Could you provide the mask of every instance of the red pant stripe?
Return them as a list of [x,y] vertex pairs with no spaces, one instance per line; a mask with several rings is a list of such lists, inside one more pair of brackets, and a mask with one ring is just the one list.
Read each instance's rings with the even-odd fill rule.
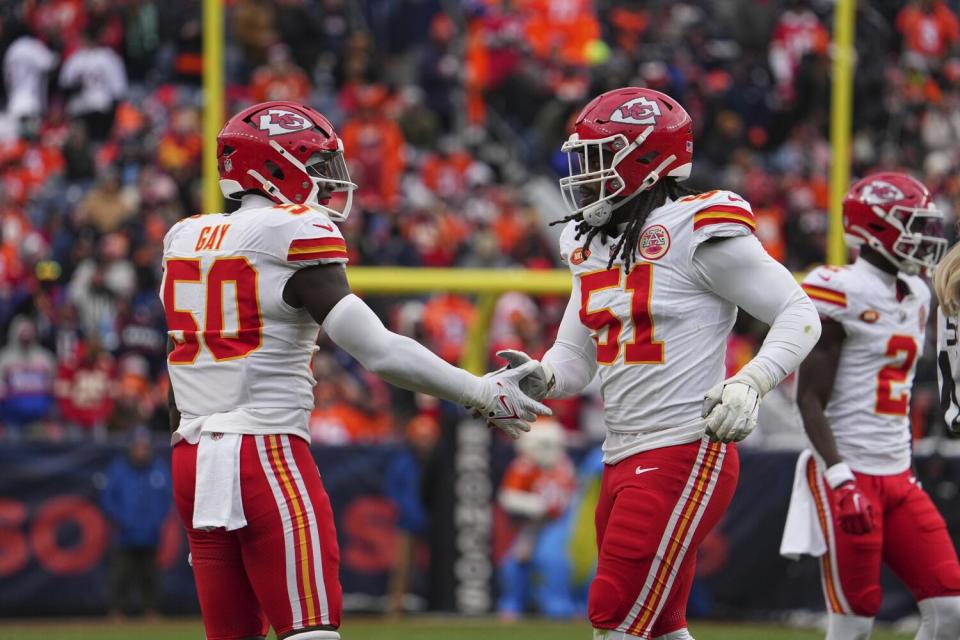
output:
[[838,614],[852,614],[843,594],[837,570],[836,560],[833,555],[835,547],[832,519],[830,513],[829,500],[818,471],[816,462],[812,456],[807,463],[807,480],[814,500],[821,529],[827,544],[827,550],[821,558],[821,572],[824,594],[831,612]]
[[315,513],[301,473],[294,458],[290,443],[289,435],[280,436],[282,444],[283,461],[298,492],[298,498],[302,503],[308,527],[309,552],[310,560],[309,566],[310,574],[309,584],[317,588],[312,589],[318,612],[319,624],[330,625],[329,608],[321,562],[319,531]]
[[270,455],[271,463],[280,480],[280,485],[283,489],[293,516],[294,538],[296,549],[296,569],[299,594],[306,606],[304,626],[312,626],[318,624],[318,609],[311,578],[310,545],[309,540],[311,533],[305,513],[304,501],[293,481],[292,475],[284,460],[282,439],[288,436],[275,435],[267,437],[271,440]]
[[[285,562],[286,568],[298,566],[297,546],[294,540],[293,522],[288,505],[287,499],[271,460],[274,448],[272,436],[256,436],[257,448],[263,470],[270,486],[279,511],[283,527]],[[304,622],[302,609],[300,605],[301,600],[297,572],[286,571],[286,578],[287,593],[291,610],[291,616],[294,628],[302,627]]]
[[704,438],[683,492],[664,531],[655,559],[650,568],[643,588],[626,619],[618,626],[618,630],[645,637],[649,634],[650,628],[664,605],[679,567],[682,563],[698,524],[709,501],[704,499],[716,482],[722,462],[724,447],[718,443],[712,443]]

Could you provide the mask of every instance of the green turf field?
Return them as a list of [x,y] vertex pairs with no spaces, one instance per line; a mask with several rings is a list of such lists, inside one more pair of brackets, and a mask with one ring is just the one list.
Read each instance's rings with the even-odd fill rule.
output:
[[[343,640],[591,640],[590,628],[584,623],[552,623],[536,621],[519,623],[501,623],[497,621],[449,618],[392,621],[368,618],[361,620],[349,620],[342,630]],[[180,621],[111,623],[94,621],[54,623],[0,621],[0,640],[203,640],[202,629],[198,621]],[[690,626],[697,640],[822,640],[824,634],[816,631],[784,629],[768,626],[754,625],[697,623]],[[870,640],[886,640],[905,639],[913,637],[878,629]]]

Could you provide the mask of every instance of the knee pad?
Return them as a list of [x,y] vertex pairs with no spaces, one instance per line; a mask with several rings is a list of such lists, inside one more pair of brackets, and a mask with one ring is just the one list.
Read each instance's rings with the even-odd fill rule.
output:
[[340,640],[340,636],[337,631],[325,630],[306,630],[298,632],[294,631],[291,635],[285,636],[284,640],[288,639],[293,640]]
[[826,640],[868,640],[872,630],[874,618],[862,616],[835,614],[831,612],[828,616],[828,624]]
[[879,585],[870,585],[860,590],[849,592],[845,591],[844,594],[849,605],[853,612],[855,617],[860,617],[873,618],[879,611],[882,599],[882,590]]
[[653,638],[656,640],[695,640],[690,634],[688,629],[684,628]]
[[[601,631],[604,626],[616,627],[624,620],[632,607],[633,601],[627,601],[620,586],[608,577],[597,575],[589,588],[588,601],[588,616],[591,623]],[[614,637],[608,636],[608,640]]]
[[918,602],[921,618],[921,625],[915,640],[952,640],[960,637],[960,596],[949,596],[924,599]]

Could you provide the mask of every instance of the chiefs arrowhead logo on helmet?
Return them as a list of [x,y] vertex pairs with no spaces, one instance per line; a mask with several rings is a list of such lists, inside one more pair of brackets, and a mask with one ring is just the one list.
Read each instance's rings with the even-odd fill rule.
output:
[[660,106],[655,102],[641,96],[633,99],[616,108],[610,117],[611,121],[630,124],[653,125],[661,114]]
[[300,115],[283,109],[269,109],[266,113],[260,114],[258,125],[259,129],[267,132],[270,137],[308,129],[314,126],[312,122]]
[[873,205],[896,201],[904,198],[904,194],[900,189],[886,181],[876,180],[865,186],[862,193],[862,199],[866,204]]

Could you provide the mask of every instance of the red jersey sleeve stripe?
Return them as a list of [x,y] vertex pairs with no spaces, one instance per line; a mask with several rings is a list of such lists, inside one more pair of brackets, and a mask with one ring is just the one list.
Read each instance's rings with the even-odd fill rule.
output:
[[304,238],[292,240],[289,247],[291,251],[295,249],[331,246],[345,247],[345,242],[343,238],[335,237],[320,237],[318,238]]
[[810,284],[801,284],[802,288],[807,294],[812,299],[837,305],[843,307],[847,307],[847,298],[845,293]]

